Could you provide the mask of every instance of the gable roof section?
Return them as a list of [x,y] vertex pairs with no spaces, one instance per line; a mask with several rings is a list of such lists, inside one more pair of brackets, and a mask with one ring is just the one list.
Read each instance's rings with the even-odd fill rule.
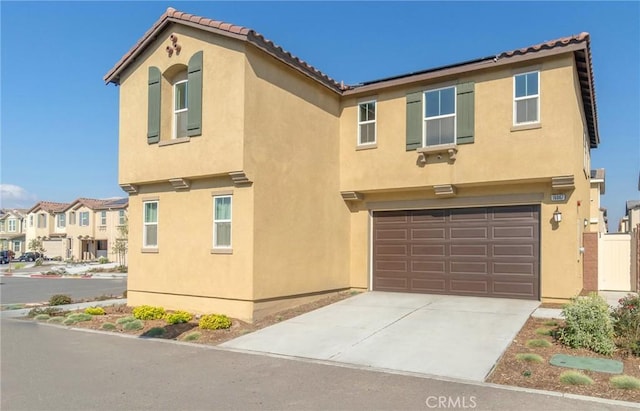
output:
[[67,211],[71,209],[75,210],[83,206],[95,211],[96,210],[121,209],[125,209],[128,205],[128,199],[124,198],[108,199],[99,199],[83,198],[79,198],[74,201],[68,204],[66,208],[62,211]]
[[60,203],[44,201],[40,201],[25,213],[27,214],[36,212],[41,210],[50,213],[54,213],[64,211],[69,204],[67,203]]
[[626,202],[626,207],[627,215],[629,211],[633,209],[640,208],[640,200],[630,200]]
[[24,218],[25,214],[26,216],[27,210],[25,209],[1,209],[0,212],[0,219],[4,219],[9,217],[11,216],[19,218]]
[[250,43],[284,63],[325,86],[335,92],[339,92],[343,86],[314,67],[283,49],[253,30],[245,27],[181,12],[170,7],[138,41],[116,64],[103,78],[106,83],[119,84],[121,72],[130,64],[155,40],[162,30],[173,23],[189,26]]
[[286,51],[252,29],[181,12],[169,7],[166,11],[131,49],[115,65],[103,78],[106,83],[119,84],[121,73],[156,39],[160,32],[172,23],[185,25],[247,42],[337,93],[345,96],[360,94],[391,87],[494,67],[559,54],[573,52],[577,68],[581,92],[581,97],[584,109],[591,148],[595,148],[600,144],[590,41],[590,34],[585,32],[514,50],[502,52],[496,55],[454,64],[362,83],[357,85],[347,86],[336,81],[304,61]]

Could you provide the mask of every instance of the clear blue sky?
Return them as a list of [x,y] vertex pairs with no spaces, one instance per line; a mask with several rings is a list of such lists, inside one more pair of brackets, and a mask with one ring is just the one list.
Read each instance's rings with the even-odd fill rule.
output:
[[39,200],[67,202],[81,196],[98,198],[124,196],[117,183],[118,87],[103,84],[102,77],[161,15],[169,5],[182,11],[249,27],[336,79],[351,84],[491,55],[586,31],[591,33],[601,146],[592,152],[592,168],[606,168],[606,190],[602,205],[608,208],[612,232],[623,214],[626,200],[639,199],[638,182],[640,167],[640,2],[402,2],[55,2],[1,2],[0,6],[1,20],[1,175],[3,207],[29,207]]

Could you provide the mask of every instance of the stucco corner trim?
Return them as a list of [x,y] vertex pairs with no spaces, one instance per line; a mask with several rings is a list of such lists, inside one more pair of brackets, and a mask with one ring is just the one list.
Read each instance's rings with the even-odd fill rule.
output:
[[231,248],[212,248],[211,250],[211,254],[233,254],[233,249]]
[[141,253],[155,253],[155,254],[159,253],[159,249],[157,248],[142,248],[141,251]]
[[188,190],[190,187],[190,181],[186,179],[182,178],[175,178],[173,179],[169,179],[169,181],[175,190]]
[[168,146],[171,145],[189,142],[190,141],[190,137],[179,137],[181,138],[177,138],[169,140],[165,140],[161,141],[158,143],[158,147]]
[[362,193],[354,191],[344,191],[340,193],[344,201],[359,201],[363,200],[364,196]]
[[456,144],[442,144],[444,145],[431,146],[418,148],[416,151],[419,155],[418,161],[422,164],[427,164],[427,157],[430,155],[436,155],[438,159],[442,159],[442,155],[448,155],[451,162],[455,161],[457,154],[458,150]]
[[241,170],[240,171],[236,171],[228,173],[232,180],[235,186],[239,187],[244,186],[251,185],[252,181],[247,177],[245,172]]
[[138,186],[131,184],[120,184],[120,187],[121,189],[129,194],[137,194],[138,192]]
[[575,188],[574,175],[567,175],[565,176],[556,176],[552,177],[551,181],[552,185],[552,189],[557,190],[571,190]]

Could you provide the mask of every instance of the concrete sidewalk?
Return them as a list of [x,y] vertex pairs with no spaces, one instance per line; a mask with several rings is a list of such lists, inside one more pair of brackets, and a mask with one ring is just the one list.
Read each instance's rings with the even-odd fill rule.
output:
[[[113,299],[109,300],[95,301],[63,305],[54,306],[55,308],[59,308],[64,311],[70,311],[80,309],[84,309],[90,307],[101,306],[101,307],[113,305],[121,305],[127,303],[127,298],[121,299]],[[15,318],[26,317],[31,309],[35,308],[37,307],[32,307],[28,308],[14,310],[4,310],[0,311],[0,318]],[[47,306],[41,306],[40,308],[49,307]]]
[[540,304],[536,301],[420,294],[369,292],[322,308],[224,343],[221,347],[322,360],[467,380],[483,381],[530,315]]

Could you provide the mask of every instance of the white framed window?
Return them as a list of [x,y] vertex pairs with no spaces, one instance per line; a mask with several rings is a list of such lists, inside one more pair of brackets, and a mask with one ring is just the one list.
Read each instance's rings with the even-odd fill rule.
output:
[[[187,137],[187,123],[188,109],[187,104],[188,82],[186,79],[180,80],[174,83],[173,89],[174,93],[173,120],[173,138]],[[184,76],[186,78],[186,72]]]
[[4,232],[5,230],[5,222],[4,220],[0,220],[0,232]]
[[62,213],[63,214],[57,214],[56,219],[56,225],[58,228],[62,228],[66,227],[66,214]]
[[456,129],[456,87],[447,87],[424,92],[424,111],[423,146],[427,147],[432,146],[455,143]]
[[89,226],[89,211],[79,212],[79,225],[82,226]]
[[213,248],[225,248],[230,249],[232,244],[231,240],[232,212],[232,196],[230,195],[213,196],[214,206],[214,214],[213,219],[214,223],[213,232]]
[[37,224],[37,228],[46,228],[47,226],[47,215],[45,214],[39,214],[37,215],[38,219]]
[[158,244],[158,213],[159,205],[158,201],[145,201],[143,204],[143,248],[157,248]]
[[525,73],[514,75],[514,105],[513,111],[514,125],[536,123],[540,122],[540,105],[539,82],[539,70]]
[[75,225],[76,223],[76,215],[75,211],[73,211],[69,213],[69,224],[71,225]]
[[16,221],[15,219],[9,219],[7,220],[8,226],[8,231],[11,232],[15,232],[17,231],[16,226],[17,226]]
[[124,210],[119,210],[119,225],[125,225],[126,223],[126,215]]
[[105,211],[101,211],[101,225],[105,226],[107,223],[107,212]]
[[33,215],[29,215],[29,226],[32,227],[33,227],[34,223],[34,217]]
[[371,100],[369,101],[361,102],[358,106],[358,145],[368,145],[376,143],[376,113],[377,105],[375,100]]
[[13,244],[13,250],[16,254],[17,253],[21,251],[21,242],[19,241],[14,241]]

